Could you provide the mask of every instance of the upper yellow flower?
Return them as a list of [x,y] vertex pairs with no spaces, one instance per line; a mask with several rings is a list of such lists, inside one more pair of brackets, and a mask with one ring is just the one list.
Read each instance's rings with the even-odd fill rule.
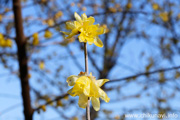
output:
[[70,22],[66,22],[66,29],[71,30],[71,32],[62,32],[66,35],[69,35],[65,38],[67,39],[73,37],[75,35],[80,34],[79,37],[78,36],[80,42],[88,42],[90,45],[94,43],[95,45],[99,47],[103,47],[103,43],[102,42],[99,38],[98,35],[104,34],[105,32],[105,31],[104,27],[100,27],[99,24],[95,25],[93,24],[95,21],[94,17],[91,17],[91,15],[88,19],[85,13],[81,15],[81,18],[75,11],[74,16],[76,20],[77,21]]
[[84,108],[86,108],[88,100],[88,96],[89,97],[92,103],[93,108],[97,111],[100,109],[100,103],[99,98],[103,99],[105,102],[109,102],[110,98],[107,95],[100,87],[109,80],[107,79],[102,79],[96,80],[95,77],[91,76],[93,75],[91,73],[90,76],[85,76],[85,74],[81,74],[77,76],[73,75],[67,78],[67,82],[69,86],[75,86],[69,90],[68,93],[72,96],[79,96],[79,101],[78,103],[79,107]]

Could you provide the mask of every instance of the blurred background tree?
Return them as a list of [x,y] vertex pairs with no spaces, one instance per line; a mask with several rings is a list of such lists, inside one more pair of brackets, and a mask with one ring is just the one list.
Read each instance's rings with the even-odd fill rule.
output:
[[[3,0],[0,3],[0,89],[0,107],[0,119],[16,119],[20,120],[26,118],[22,111],[30,116],[33,115],[33,119],[53,120],[60,119],[71,119],[75,120],[80,119],[85,119],[85,110],[78,107],[77,102],[77,97],[68,97],[66,93],[69,88],[66,82],[66,78],[71,74],[77,75],[80,71],[84,71],[84,65],[80,63],[84,62],[83,51],[83,45],[78,42],[77,37],[65,40],[63,34],[59,32],[65,30],[65,22],[74,19],[74,11],[80,14],[85,13],[96,18],[96,22],[106,28],[106,34],[101,36],[104,46],[103,48],[98,48],[93,45],[88,46],[89,60],[89,71],[93,73],[97,78],[107,78],[111,80],[103,88],[111,99],[109,104],[102,102],[100,111],[96,112],[91,109],[91,120],[114,119],[127,119],[124,114],[133,113],[157,113],[161,114],[174,113],[179,114],[180,106],[178,103],[179,99],[180,81],[179,82],[180,72],[178,69],[180,68],[179,60],[180,48],[179,40],[180,34],[179,30],[180,22],[180,1],[170,0],[165,1],[145,0],[138,1],[136,0],[97,0],[95,1],[83,0]],[[16,2],[21,2],[22,21],[14,14],[18,10]],[[22,24],[24,36],[21,33],[18,37],[18,24]],[[21,64],[23,69],[19,70]],[[30,109],[25,110],[26,107],[30,107]],[[20,85],[19,78],[21,79],[21,87]],[[19,58],[23,56],[24,60]],[[32,119],[27,116],[26,119]],[[25,100],[29,97],[29,101]]]

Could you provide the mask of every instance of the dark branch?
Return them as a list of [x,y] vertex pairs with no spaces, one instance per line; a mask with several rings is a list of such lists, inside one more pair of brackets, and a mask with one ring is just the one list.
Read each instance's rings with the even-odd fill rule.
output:
[[34,112],[39,110],[43,107],[42,106],[46,105],[44,106],[51,104],[52,102],[56,102],[57,101],[64,98],[64,97],[68,96],[67,92],[66,94],[59,96],[50,101],[49,101],[42,105],[37,108],[34,109]]
[[134,78],[146,75],[154,74],[160,72],[165,72],[173,70],[178,69],[180,68],[180,66],[174,66],[176,67],[167,68],[156,70],[151,72],[147,72],[141,73],[134,75],[122,78],[118,79],[110,80],[108,83],[116,82],[125,80]]

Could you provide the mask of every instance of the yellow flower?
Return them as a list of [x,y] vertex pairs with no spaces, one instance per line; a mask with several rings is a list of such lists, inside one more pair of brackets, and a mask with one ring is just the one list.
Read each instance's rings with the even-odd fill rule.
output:
[[44,60],[43,62],[42,60],[39,64],[39,67],[42,71],[45,67]]
[[33,37],[33,45],[35,46],[39,44],[39,38],[38,33],[34,33],[32,37]]
[[61,100],[58,100],[56,104],[57,107],[60,106],[62,107],[63,105]]
[[159,9],[159,5],[157,3],[153,3],[152,6],[154,10],[158,10]]
[[7,39],[5,44],[7,48],[8,47],[12,47],[12,40],[11,39]]
[[10,39],[5,40],[3,34],[0,33],[0,46],[3,47],[12,47],[12,40]]
[[46,30],[44,34],[44,37],[47,38],[51,38],[52,36],[52,32],[51,32],[48,30]]
[[2,20],[3,16],[0,14],[0,23]]
[[2,47],[6,47],[6,41],[4,39],[0,39],[0,46]]
[[126,7],[127,9],[131,9],[132,7],[132,3],[130,2],[128,3],[127,3]]
[[83,75],[85,74],[80,74],[77,76],[73,75],[67,78],[67,82],[69,86],[74,86],[68,91],[68,95],[69,94],[74,97],[77,96],[79,96],[79,101],[78,103],[79,107],[84,108],[86,108],[88,100],[88,96],[89,97],[92,103],[93,108],[97,111],[100,109],[100,102],[99,98],[100,98],[106,102],[109,102],[110,98],[107,95],[100,87],[105,83],[109,81],[108,79],[102,79],[96,80],[95,77],[91,74],[88,76]]
[[165,22],[167,22],[169,20],[168,13],[167,12],[163,12],[159,14],[159,17]]
[[75,11],[74,16],[76,20],[77,21],[70,22],[66,22],[66,29],[71,30],[71,32],[63,32],[63,33],[68,36],[64,38],[68,39],[74,36],[74,35],[81,34],[77,37],[79,38],[79,42],[86,42],[84,43],[88,42],[90,45],[94,43],[95,45],[99,47],[103,47],[103,43],[102,42],[99,38],[98,35],[104,34],[105,33],[105,29],[104,28],[99,26],[99,24],[95,25],[94,24],[95,20],[93,16],[92,18],[91,16],[88,18],[85,13],[81,15],[81,18]]
[[53,19],[49,19],[45,22],[50,26],[53,26],[54,24],[54,20]]
[[44,105],[42,105],[41,108],[45,113],[46,110],[46,106]]
[[5,47],[6,42],[5,42],[3,34],[0,33],[0,45],[1,47]]

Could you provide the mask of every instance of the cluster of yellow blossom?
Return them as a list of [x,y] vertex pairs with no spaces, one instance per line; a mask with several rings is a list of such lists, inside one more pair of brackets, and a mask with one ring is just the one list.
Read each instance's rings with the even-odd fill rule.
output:
[[53,34],[51,34],[53,33],[48,30],[46,30],[44,34],[44,37],[47,38],[51,38]]
[[39,37],[38,33],[34,33],[33,36],[33,45],[35,46],[39,44]]
[[0,47],[12,47],[12,40],[11,39],[7,39],[5,40],[3,35],[0,33]]
[[79,107],[84,108],[86,108],[88,100],[88,97],[91,100],[93,108],[97,111],[100,109],[100,102],[99,98],[100,98],[106,102],[109,102],[110,98],[107,95],[100,87],[105,83],[109,81],[108,79],[102,79],[96,80],[94,76],[93,77],[91,72],[89,76],[85,75],[85,73],[81,72],[78,76],[72,75],[71,76],[67,78],[67,82],[69,86],[74,86],[68,91],[68,95],[69,94],[74,97],[75,96],[79,96],[79,101],[78,103]]
[[0,14],[0,23],[2,20],[3,16]]
[[168,22],[169,18],[168,12],[163,12],[159,14],[159,16],[164,22]]
[[152,6],[152,7],[154,10],[158,10],[159,9],[159,5],[157,3],[153,3]]
[[91,16],[88,18],[85,13],[81,15],[81,17],[75,12],[74,16],[75,16],[76,21],[71,22],[70,20],[70,22],[66,22],[66,29],[71,30],[71,32],[63,32],[63,33],[68,36],[64,38],[67,39],[68,39],[74,36],[74,35],[81,34],[77,37],[79,38],[79,42],[86,42],[84,43],[88,42],[90,45],[94,43],[95,45],[99,47],[103,47],[103,43],[102,42],[99,38],[98,35],[104,34],[105,32],[105,28],[100,26],[99,24],[94,25],[95,20],[93,16],[92,18]]
[[40,61],[39,66],[39,67],[42,71],[45,67],[45,65],[44,61]]
[[55,15],[55,19],[61,18],[60,17],[64,14],[63,13],[62,11],[58,11]]

